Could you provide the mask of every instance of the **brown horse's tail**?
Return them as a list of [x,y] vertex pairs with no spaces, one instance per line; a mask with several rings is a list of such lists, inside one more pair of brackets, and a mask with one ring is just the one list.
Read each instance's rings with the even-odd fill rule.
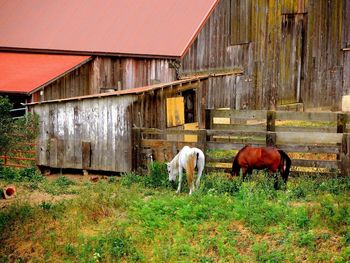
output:
[[[281,170],[281,174],[283,179],[285,183],[287,182],[290,170],[291,164],[291,160],[287,154],[282,150],[278,150],[279,154],[280,152],[281,160],[281,164],[282,168],[279,170]],[[285,162],[285,167],[284,165]]]

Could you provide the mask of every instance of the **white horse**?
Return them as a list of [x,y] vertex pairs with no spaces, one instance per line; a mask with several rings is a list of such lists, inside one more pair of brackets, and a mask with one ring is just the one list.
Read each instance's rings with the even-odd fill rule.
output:
[[197,166],[198,173],[197,171],[196,189],[199,187],[200,181],[204,167],[205,163],[205,157],[203,153],[200,149],[196,148],[195,147],[191,148],[187,146],[184,146],[179,153],[175,156],[171,162],[167,163],[167,168],[169,177],[169,181],[175,181],[178,173],[179,175],[179,182],[178,187],[176,193],[180,193],[181,189],[182,180],[183,174],[183,170],[186,169],[187,181],[190,189],[189,194],[191,195],[194,191],[195,187],[194,186],[194,171]]

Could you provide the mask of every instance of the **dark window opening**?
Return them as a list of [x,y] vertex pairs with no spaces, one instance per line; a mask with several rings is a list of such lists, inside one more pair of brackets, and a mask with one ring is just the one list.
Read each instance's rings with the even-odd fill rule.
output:
[[182,92],[182,96],[184,97],[184,105],[185,111],[184,109],[185,117],[185,123],[191,123],[196,122],[196,109],[195,111],[196,94],[195,90],[190,90]]

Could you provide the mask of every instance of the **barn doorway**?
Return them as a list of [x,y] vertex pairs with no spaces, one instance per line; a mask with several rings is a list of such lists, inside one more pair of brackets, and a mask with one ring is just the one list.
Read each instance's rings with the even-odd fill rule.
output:
[[[175,129],[194,130],[198,130],[197,113],[196,105],[197,101],[196,90],[191,89],[189,90],[181,91],[179,95],[175,97],[167,98],[166,104],[167,108],[167,128]],[[193,135],[175,136],[171,135],[171,139],[175,140],[182,140],[188,142],[197,142],[197,136]]]

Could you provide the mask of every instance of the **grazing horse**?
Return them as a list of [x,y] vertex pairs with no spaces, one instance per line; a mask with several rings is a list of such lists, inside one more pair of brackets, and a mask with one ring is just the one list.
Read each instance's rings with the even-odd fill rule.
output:
[[200,181],[204,167],[205,163],[205,158],[203,152],[199,149],[195,147],[191,148],[185,145],[181,150],[173,159],[173,160],[167,163],[167,168],[169,177],[169,181],[175,181],[178,173],[179,175],[179,180],[178,187],[176,193],[180,193],[182,181],[183,173],[184,168],[186,171],[188,185],[190,189],[189,194],[193,193],[195,188],[194,185],[194,171],[197,166],[198,174],[197,172],[196,188],[199,188]]
[[[234,159],[232,166],[231,175],[234,176],[234,175],[239,176],[241,168],[242,169],[243,179],[244,181],[246,174],[251,174],[253,169],[267,169],[270,175],[272,175],[279,171],[285,183],[287,183],[289,173],[291,164],[291,160],[287,154],[283,151],[279,149],[272,147],[253,147],[249,145],[245,145],[237,154]],[[275,176],[275,182],[274,187],[277,188],[277,179]]]

